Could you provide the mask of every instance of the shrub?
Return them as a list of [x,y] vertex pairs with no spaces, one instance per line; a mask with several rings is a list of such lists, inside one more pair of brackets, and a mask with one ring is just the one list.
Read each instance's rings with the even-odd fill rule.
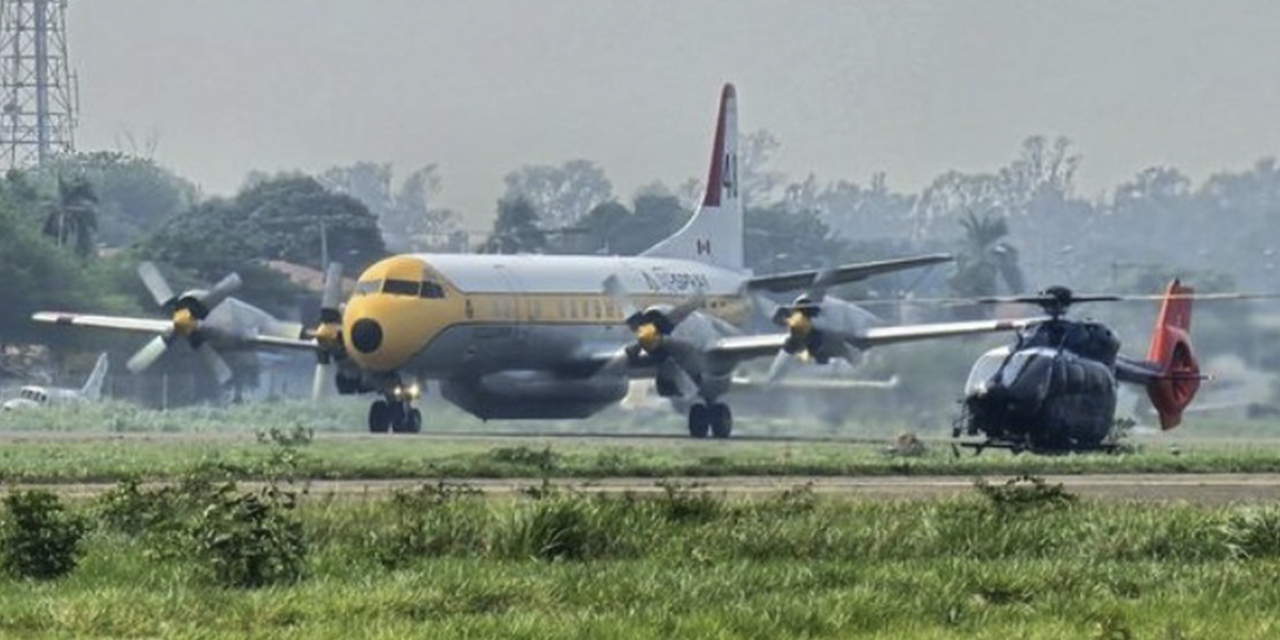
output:
[[66,510],[56,495],[46,491],[14,491],[3,498],[6,511],[3,525],[0,529],[0,549],[3,553],[4,570],[20,578],[51,579],[67,574],[75,568],[81,551],[79,545],[88,525],[83,518]]
[[255,493],[236,492],[234,484],[228,483],[219,489],[192,524],[194,555],[205,562],[217,582],[227,586],[254,588],[276,583],[294,581],[301,577],[307,551],[301,523],[289,513],[296,505],[295,495],[272,486]]
[[145,490],[135,478],[121,482],[102,494],[96,501],[94,511],[104,529],[136,537],[160,529],[168,529],[177,524],[179,507],[176,490],[169,487]]

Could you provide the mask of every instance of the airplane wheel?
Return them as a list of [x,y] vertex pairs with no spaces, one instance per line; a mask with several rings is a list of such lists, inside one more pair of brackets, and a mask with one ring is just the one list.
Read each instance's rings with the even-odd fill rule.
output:
[[733,422],[731,412],[727,404],[717,403],[708,406],[707,416],[713,438],[722,439],[727,438],[731,435]]
[[406,404],[399,402],[388,402],[389,424],[392,432],[402,432],[406,426],[407,417]]
[[701,404],[695,404],[689,409],[688,426],[690,436],[694,438],[703,438],[707,437],[710,424],[708,406]]
[[391,409],[387,402],[382,400],[378,400],[372,403],[369,412],[368,421],[369,431],[372,433],[386,433],[391,423]]
[[421,412],[417,409],[408,409],[404,414],[404,419],[397,428],[393,427],[397,433],[419,433],[421,429]]

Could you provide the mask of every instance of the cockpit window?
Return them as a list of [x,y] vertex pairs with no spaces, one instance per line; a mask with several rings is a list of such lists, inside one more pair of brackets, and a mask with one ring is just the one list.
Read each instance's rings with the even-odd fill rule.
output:
[[382,292],[395,295],[419,296],[420,282],[401,280],[394,280],[390,279],[386,280]]
[[364,281],[357,283],[355,290],[357,295],[368,295],[382,290],[383,280],[376,280]]
[[973,395],[985,392],[993,378],[1000,371],[1000,367],[1009,356],[1009,350],[1005,348],[1000,348],[982,355],[974,364],[965,385],[965,395]]
[[438,284],[434,282],[426,281],[421,284],[420,298],[440,299],[445,297],[444,289]]

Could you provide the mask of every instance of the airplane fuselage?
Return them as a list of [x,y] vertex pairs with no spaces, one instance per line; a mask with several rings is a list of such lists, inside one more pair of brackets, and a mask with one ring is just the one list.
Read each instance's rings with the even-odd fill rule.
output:
[[53,388],[31,385],[21,387],[17,396],[6,401],[1,405],[4,410],[10,410],[42,407],[51,405],[83,402],[87,399],[76,389]]
[[661,304],[675,305],[700,295],[704,300],[703,313],[737,324],[751,311],[743,290],[744,274],[696,262],[676,259],[636,257],[455,254],[413,254],[392,257],[375,264],[362,274],[343,314],[343,331],[351,358],[366,372],[440,380],[445,397],[480,417],[575,417],[588,415],[622,398],[626,392],[626,373],[601,373],[582,366],[585,355],[620,348],[636,339],[625,324],[625,304],[606,290],[605,282],[613,276],[620,283],[629,303],[638,309]]

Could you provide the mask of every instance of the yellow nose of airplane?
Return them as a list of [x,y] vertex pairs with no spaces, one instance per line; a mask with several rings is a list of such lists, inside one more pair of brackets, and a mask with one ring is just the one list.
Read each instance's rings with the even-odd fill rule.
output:
[[347,353],[364,371],[387,372],[401,369],[422,350],[461,313],[460,299],[452,288],[443,286],[439,278],[429,279],[430,272],[422,260],[409,256],[395,256],[374,264],[361,275],[356,293],[348,302],[343,312],[343,335]]

